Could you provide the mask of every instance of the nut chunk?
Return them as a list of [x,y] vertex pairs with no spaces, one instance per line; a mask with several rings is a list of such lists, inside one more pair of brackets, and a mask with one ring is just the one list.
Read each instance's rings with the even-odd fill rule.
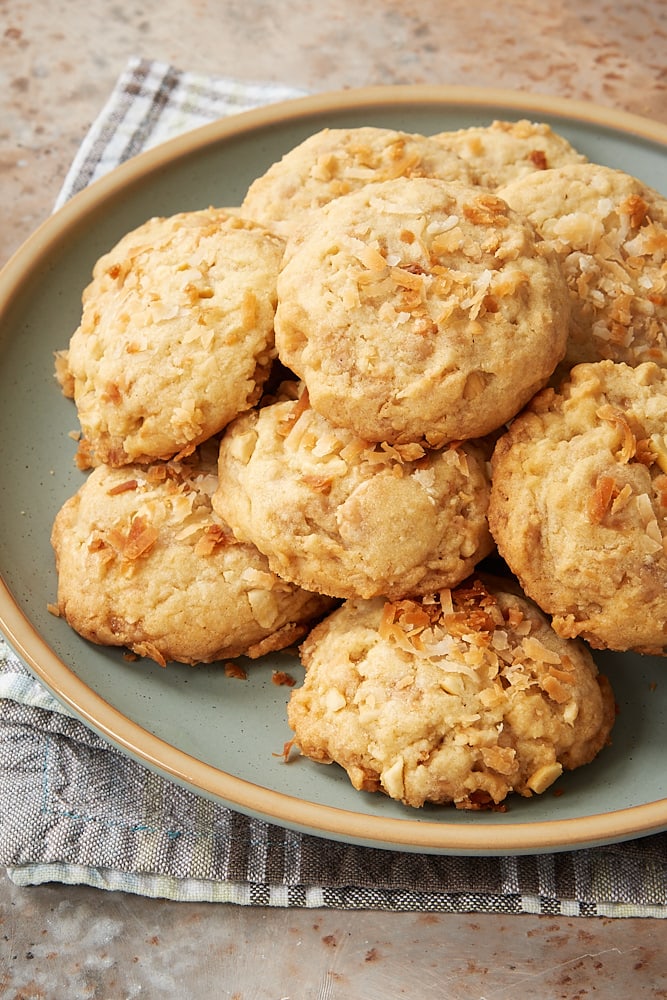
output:
[[473,578],[459,587],[421,600],[350,600],[315,628],[301,647],[306,673],[304,684],[292,693],[287,715],[301,753],[319,762],[341,764],[357,790],[380,791],[410,806],[450,803],[461,809],[498,808],[512,791],[526,797],[544,792],[564,771],[590,762],[608,741],[614,718],[613,696],[607,680],[599,674],[588,650],[578,642],[557,637],[540,611],[507,581]]

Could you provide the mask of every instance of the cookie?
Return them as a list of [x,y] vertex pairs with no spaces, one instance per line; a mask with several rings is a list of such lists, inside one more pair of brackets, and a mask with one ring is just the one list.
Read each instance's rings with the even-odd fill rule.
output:
[[275,573],[305,588],[336,597],[417,594],[460,582],[493,547],[486,518],[489,486],[486,449],[479,443],[469,442],[431,453],[418,446],[373,445],[330,423],[309,406],[306,393],[300,399],[277,402],[237,418],[223,436],[220,447],[218,488],[213,497],[214,508],[228,521],[238,538],[251,541],[266,555]]
[[557,637],[538,608],[501,581],[492,584],[475,578],[456,589],[415,601],[349,600],[312,630],[300,649],[306,672],[303,686],[293,689],[288,706],[288,720],[301,753],[318,762],[340,764],[357,790],[383,793],[410,806],[451,803],[460,809],[498,808],[511,792],[527,797],[545,792],[564,771],[589,763],[608,741],[615,716],[612,690],[583,644]]
[[479,188],[424,178],[403,179],[370,185],[323,206],[308,230],[289,241],[278,281],[278,304],[275,323],[277,352],[283,363],[305,381],[314,410],[368,440],[395,443],[423,442],[436,447],[453,440],[481,437],[509,420],[548,379],[565,352],[569,312],[568,290],[555,257],[527,223],[495,195]]
[[667,372],[651,362],[634,368],[610,360],[577,366],[558,392],[546,388],[497,442],[492,461],[492,485],[489,521],[500,552],[527,592],[551,617],[554,629],[564,637],[580,636],[596,647],[664,654],[667,632]]
[[271,165],[265,173],[252,182],[240,206],[245,214],[284,236],[293,232],[311,211],[342,195],[358,189],[366,184],[395,178],[420,176],[472,182],[472,175],[465,161],[441,144],[423,135],[378,127],[365,126],[356,128],[324,129],[310,136]]
[[433,139],[459,155],[470,167],[477,183],[493,190],[504,184],[531,173],[572,163],[586,162],[586,157],[575,149],[565,137],[556,132],[546,123],[523,119],[516,121],[495,120],[491,124],[435,134]]
[[521,178],[499,189],[500,196],[530,220],[557,255],[569,289],[572,302],[572,322],[564,368],[568,369],[575,364],[609,359],[635,366],[649,360],[667,367],[667,199],[627,173],[595,164],[569,165]]
[[304,636],[308,622],[332,608],[332,602],[283,582],[269,569],[266,559],[251,545],[238,543],[227,526],[212,510],[210,498],[216,486],[215,461],[201,462],[194,456],[186,462],[118,469],[98,465],[76,494],[65,502],[55,518],[51,537],[58,571],[57,601],[52,610],[87,640],[100,644],[125,647],[164,666],[170,660],[193,664],[246,655],[252,657],[293,644]]
[[97,262],[91,282],[84,292],[81,324],[70,339],[69,349],[56,360],[57,373],[65,394],[74,397],[83,436],[78,459],[83,468],[101,464],[116,466],[160,460],[186,454],[256,402],[275,356],[273,332],[277,275],[283,250],[281,239],[225,210],[210,209],[150,220],[121,239],[117,245]]

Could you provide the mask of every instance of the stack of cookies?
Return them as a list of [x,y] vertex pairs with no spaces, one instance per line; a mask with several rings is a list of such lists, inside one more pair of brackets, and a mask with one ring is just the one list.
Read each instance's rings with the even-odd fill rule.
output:
[[76,403],[81,432],[76,461],[91,474],[55,518],[52,538],[58,569],[57,613],[88,640],[127,647],[137,655],[192,664],[266,653],[299,643],[306,679],[289,697],[288,720],[300,751],[315,761],[339,763],[357,789],[383,792],[411,806],[448,802],[465,809],[502,808],[509,793],[540,794],[565,770],[589,763],[609,740],[615,710],[610,685],[598,672],[589,647],[662,653],[667,641],[667,439],[667,200],[624,173],[591,163],[546,125],[519,121],[426,137],[379,128],[323,129],[293,149],[250,186],[241,208],[200,210],[145,222],[99,260],[84,296],[81,323],[55,365],[61,387]]

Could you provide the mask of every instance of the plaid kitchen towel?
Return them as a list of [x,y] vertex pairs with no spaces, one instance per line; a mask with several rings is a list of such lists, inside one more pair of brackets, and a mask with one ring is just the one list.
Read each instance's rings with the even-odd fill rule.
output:
[[17,884],[28,885],[52,881],[85,884],[186,901],[216,901],[258,905],[467,912],[532,913],[580,916],[667,916],[667,833],[602,848],[519,857],[454,857],[382,850],[343,844],[288,830],[238,813],[172,783],[124,756],[65,711],[0,639],[0,861]]
[[189,130],[231,114],[305,95],[304,91],[278,84],[248,83],[184,72],[165,64],[134,58],[128,63],[105,106],[91,127],[73,161],[55,205],[56,209],[80,190],[132,156]]
[[[0,861],[16,884],[31,885],[52,881],[83,884],[184,901],[217,901],[248,905],[384,909],[447,912],[535,913],[578,916],[667,917],[667,833],[600,848],[517,857],[456,857],[374,849],[325,840],[246,817],[168,781],[117,751],[65,710],[0,639]],[[58,204],[127,158],[174,135],[227,114],[300,94],[292,88],[208,78],[137,58],[130,63],[82,145],[65,182]]]

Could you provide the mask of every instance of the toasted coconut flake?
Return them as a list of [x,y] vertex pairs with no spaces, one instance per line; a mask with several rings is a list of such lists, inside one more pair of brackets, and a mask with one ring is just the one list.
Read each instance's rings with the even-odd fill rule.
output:
[[636,495],[636,505],[640,516],[645,526],[649,524],[650,521],[654,519],[654,512],[650,497],[645,493]]
[[395,266],[390,269],[390,277],[395,284],[406,289],[420,293],[423,288],[423,278],[421,274],[415,273],[408,267],[401,267]]
[[[524,271],[517,268],[508,273],[504,272],[500,275],[495,275],[490,285],[490,291],[495,299],[499,299],[514,295],[518,292],[519,287],[529,282],[528,274]],[[497,311],[497,308],[491,308],[487,305],[486,307],[488,312],[492,312]]]
[[509,649],[509,640],[507,631],[503,629],[495,629],[492,636],[491,643],[494,649],[498,651],[504,651]]
[[321,475],[304,475],[299,478],[305,485],[315,492],[324,495],[328,495],[330,492],[334,477]]
[[289,763],[289,759],[292,751],[296,744],[296,740],[294,738],[283,743],[283,748],[281,754],[273,753],[272,756],[277,757],[282,757],[284,763]]
[[358,254],[358,258],[365,268],[371,271],[380,272],[384,273],[388,267],[386,257],[377,249],[368,245],[364,245],[360,250]]
[[149,553],[155,544],[159,536],[158,531],[151,525],[147,524],[145,520],[141,515],[137,515],[132,521],[128,532],[124,533],[117,529],[111,529],[107,534],[109,544],[128,562],[133,562]]
[[147,468],[145,472],[146,481],[152,484],[158,484],[164,482],[169,478],[173,478],[175,474],[173,468],[167,465],[152,465]]
[[667,476],[661,475],[654,480],[653,486],[656,491],[658,501],[661,507],[667,507]]
[[648,214],[649,207],[645,200],[639,194],[632,194],[621,203],[618,207],[619,213],[628,216],[630,225],[634,228],[638,228],[642,225]]
[[206,557],[212,555],[218,548],[229,544],[232,539],[231,535],[222,526],[213,524],[208,526],[197,541],[194,551],[197,556]]
[[451,589],[447,588],[448,589],[442,589],[439,593],[439,600],[443,616],[446,616],[453,613],[454,609]]
[[516,752],[514,748],[508,747],[493,746],[480,748],[480,752],[486,766],[501,774],[507,775],[511,774],[516,765]]
[[243,680],[247,680],[247,672],[239,663],[232,661],[227,661],[224,665],[224,672],[226,677]]
[[543,645],[535,636],[526,636],[522,642],[522,647],[527,656],[534,661],[549,664],[561,664],[561,658],[559,654]]
[[494,226],[498,227],[508,225],[508,206],[502,199],[490,193],[484,193],[477,197],[474,201],[463,206],[463,214],[468,220],[477,225]]
[[633,494],[632,486],[628,483],[623,486],[618,495],[612,500],[611,509],[612,516],[617,514],[626,507]]
[[464,236],[463,231],[458,224],[458,219],[457,218],[451,228],[444,230],[436,235],[431,242],[431,250],[436,256],[440,258],[456,252],[460,249],[464,241]]
[[636,441],[636,452],[634,458],[639,463],[649,467],[656,462],[657,457],[655,448],[651,439],[643,438]]
[[152,660],[162,667],[166,667],[167,662],[163,654],[154,643],[146,641],[133,646],[133,650],[138,656],[150,658]]
[[284,686],[291,687],[295,686],[296,682],[295,678],[286,671],[274,670],[272,673],[272,683],[277,686]]
[[116,485],[107,491],[110,496],[117,495],[137,489],[138,484],[136,479],[130,479]]
[[541,678],[540,687],[547,693],[552,700],[559,704],[563,704],[570,700],[572,696],[572,691],[557,677],[550,673]]
[[629,461],[635,456],[637,445],[637,440],[624,413],[611,405],[607,404],[595,411],[598,418],[612,425],[618,432],[621,438],[620,446],[615,453],[616,460],[624,463]]
[[389,449],[392,456],[396,456],[397,460],[404,463],[416,462],[425,457],[426,453],[422,445],[415,443],[409,443],[405,444],[398,444],[393,446],[385,445]]
[[514,605],[508,610],[508,615],[507,617],[509,626],[515,630],[520,626],[524,620],[524,615],[522,610]]
[[287,437],[303,413],[304,413],[310,408],[310,404],[308,391],[305,387],[295,406],[291,408],[287,414],[281,421],[278,428],[278,433],[282,436]]
[[607,475],[600,475],[596,481],[594,489],[590,499],[588,512],[591,523],[596,524],[600,524],[608,511],[616,490],[618,494],[617,486],[613,478]]

